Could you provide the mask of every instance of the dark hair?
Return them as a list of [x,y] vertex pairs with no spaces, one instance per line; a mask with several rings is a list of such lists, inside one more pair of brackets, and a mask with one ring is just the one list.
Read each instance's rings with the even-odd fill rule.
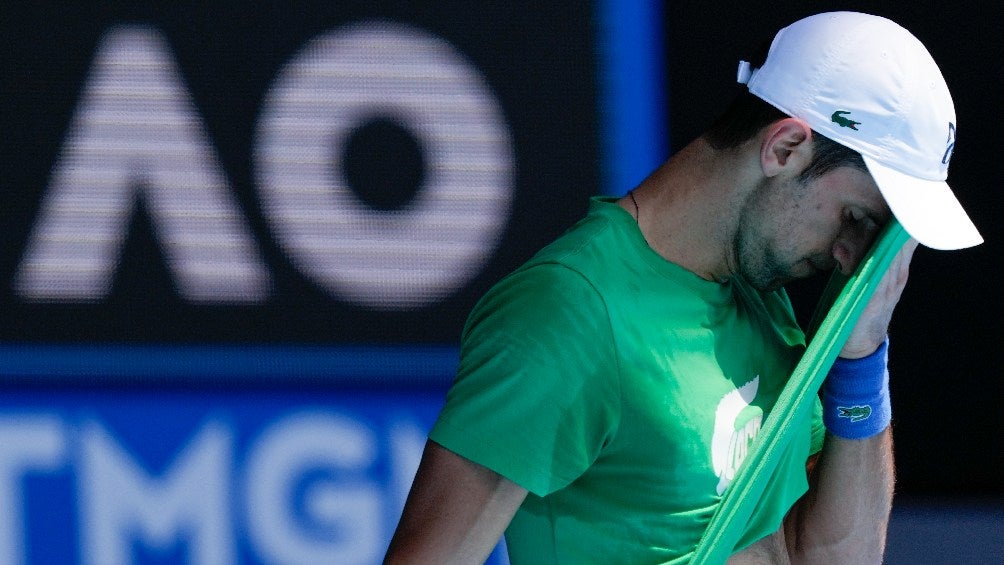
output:
[[[714,123],[704,137],[715,150],[723,150],[736,147],[749,140],[769,124],[789,116],[745,90],[736,97],[728,108]],[[800,173],[798,181],[807,182],[839,167],[847,166],[867,171],[866,165],[858,152],[834,141],[813,130],[813,157],[811,163]]]
[[[749,140],[765,127],[774,122],[790,116],[751,93],[743,86],[741,91],[704,136],[711,146],[717,150],[723,150],[736,147]],[[839,167],[847,166],[867,171],[866,165],[858,152],[833,141],[813,130],[813,158],[809,165],[800,173],[798,181],[807,182]],[[770,40],[762,41],[749,60],[755,69],[761,67],[769,54]]]

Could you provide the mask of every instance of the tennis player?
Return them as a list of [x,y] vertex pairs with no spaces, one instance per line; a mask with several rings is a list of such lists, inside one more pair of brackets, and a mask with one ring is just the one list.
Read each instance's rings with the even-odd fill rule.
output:
[[511,563],[678,564],[688,561],[805,346],[783,286],[789,281],[833,268],[852,273],[884,224],[894,215],[912,237],[890,268],[829,373],[812,416],[800,422],[741,537],[729,563],[880,563],[894,484],[886,333],[917,243],[937,249],[961,249],[983,241],[945,181],[955,141],[956,120],[952,98],[937,66],[918,39],[894,22],[866,14],[844,12],[813,15],[779,31],[764,61],[741,62],[737,78],[748,87],[719,120],[622,199],[594,198],[586,218],[489,291],[474,309],[464,330],[459,371],[427,445],[386,563],[482,563],[504,533]]

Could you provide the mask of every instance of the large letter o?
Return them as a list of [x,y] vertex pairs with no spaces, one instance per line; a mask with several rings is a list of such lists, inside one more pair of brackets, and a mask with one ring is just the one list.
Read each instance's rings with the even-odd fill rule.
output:
[[[277,239],[298,270],[341,299],[378,309],[411,309],[434,303],[461,287],[478,273],[500,242],[511,205],[514,180],[513,152],[510,134],[498,102],[476,68],[446,41],[410,26],[385,22],[369,22],[329,32],[311,42],[283,69],[266,97],[256,133],[255,172],[263,209]],[[350,190],[336,160],[353,128],[376,116],[391,119],[409,131],[425,149],[425,181],[413,200],[400,210],[378,210],[368,206]]]

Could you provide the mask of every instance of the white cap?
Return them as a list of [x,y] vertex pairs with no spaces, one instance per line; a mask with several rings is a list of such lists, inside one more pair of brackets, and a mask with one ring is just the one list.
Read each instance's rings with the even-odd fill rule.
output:
[[748,85],[749,91],[787,114],[805,120],[814,131],[859,152],[894,215],[910,235],[924,245],[937,249],[958,249],[976,245],[984,241],[945,181],[955,142],[956,118],[953,101],[941,72],[922,43],[904,28],[885,18],[853,12],[836,12],[809,16],[779,31],[773,40],[764,66],[754,70],[746,61],[740,62],[738,81]]

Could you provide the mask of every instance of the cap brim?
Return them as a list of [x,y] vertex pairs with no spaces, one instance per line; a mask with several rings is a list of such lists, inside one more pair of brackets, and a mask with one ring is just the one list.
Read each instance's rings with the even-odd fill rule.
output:
[[934,249],[951,250],[970,247],[983,243],[983,239],[946,182],[920,179],[887,167],[864,155],[864,161],[893,214],[908,233],[921,244]]

